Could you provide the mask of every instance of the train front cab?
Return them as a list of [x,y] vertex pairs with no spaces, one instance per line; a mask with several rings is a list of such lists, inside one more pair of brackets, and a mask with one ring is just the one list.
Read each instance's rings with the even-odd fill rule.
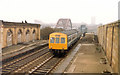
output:
[[52,33],[51,35],[50,33],[49,40],[49,50],[53,52],[53,54],[57,54],[66,52],[67,50],[67,35],[63,33]]

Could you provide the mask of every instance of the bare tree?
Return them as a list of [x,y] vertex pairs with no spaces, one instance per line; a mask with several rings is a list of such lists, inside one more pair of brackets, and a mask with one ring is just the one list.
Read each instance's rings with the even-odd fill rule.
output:
[[41,33],[40,36],[41,34],[41,39],[44,40],[48,40],[49,38],[49,34],[53,33],[54,32],[63,31],[63,29],[61,28],[56,28],[46,27],[41,29]]

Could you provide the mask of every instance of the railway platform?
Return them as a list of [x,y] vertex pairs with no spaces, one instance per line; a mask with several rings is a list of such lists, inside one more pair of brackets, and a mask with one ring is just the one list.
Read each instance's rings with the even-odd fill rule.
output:
[[72,61],[71,60],[72,64],[69,65],[65,72],[66,73],[98,73],[111,72],[112,74],[112,70],[108,62],[104,52],[102,48],[97,42],[96,37],[92,34],[93,35],[87,34],[85,37],[81,38],[80,42],[78,43],[81,44],[81,45],[78,51],[75,55]]
[[48,43],[48,41],[46,40],[37,40],[33,42],[29,42],[16,45],[13,45],[2,49],[2,55],[8,54],[19,50],[23,49],[27,47],[29,47],[33,45],[38,44]]
[[[112,72],[112,70],[107,61],[106,56],[105,56],[103,51],[94,44],[81,44],[81,46],[78,51],[76,55],[72,61],[72,65],[71,63],[65,73],[104,73],[105,71]],[[100,49],[98,50],[95,49]]]
[[48,42],[47,40],[37,40],[33,42],[24,43],[16,45],[13,45],[2,49],[2,60],[3,60],[12,56],[18,55],[19,54],[30,50],[31,49],[36,47],[37,46],[41,46],[49,43]]

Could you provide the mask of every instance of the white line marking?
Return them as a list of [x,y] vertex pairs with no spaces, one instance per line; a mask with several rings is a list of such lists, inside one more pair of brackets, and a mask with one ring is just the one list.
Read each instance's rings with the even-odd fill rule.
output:
[[95,45],[93,44],[81,44],[84,45]]
[[74,69],[75,71],[76,65],[71,65],[71,66],[68,72],[71,73],[73,73]]

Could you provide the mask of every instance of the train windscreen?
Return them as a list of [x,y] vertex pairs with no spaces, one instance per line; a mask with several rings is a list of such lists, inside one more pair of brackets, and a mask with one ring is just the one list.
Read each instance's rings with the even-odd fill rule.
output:
[[54,43],[54,37],[53,37],[51,38],[50,39],[50,43]]
[[65,43],[65,38],[61,38],[61,43]]
[[56,43],[59,43],[59,38],[56,38]]

